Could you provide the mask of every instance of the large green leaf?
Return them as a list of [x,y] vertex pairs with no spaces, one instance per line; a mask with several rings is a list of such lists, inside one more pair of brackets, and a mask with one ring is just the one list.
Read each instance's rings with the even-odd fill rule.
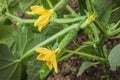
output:
[[103,15],[102,19],[101,17],[101,22],[105,24],[107,24],[109,22],[112,12],[112,6],[108,8]]
[[3,80],[21,80],[22,79],[21,76],[24,76],[25,73],[22,73],[22,68],[23,70],[22,66],[23,67],[21,63],[20,64],[19,59],[16,59],[12,54],[7,46],[3,44],[0,44],[0,79]]
[[14,37],[16,46],[16,50],[15,54],[18,58],[22,57],[22,55],[31,49],[39,43],[46,39],[46,37],[41,34],[37,33],[33,33],[31,30],[26,27],[22,26],[24,27],[18,29],[14,34]]
[[114,71],[116,70],[116,67],[120,66],[120,44],[119,44],[115,46],[111,51],[108,57],[108,58],[110,65],[110,69]]
[[49,74],[51,70],[44,64],[47,64],[42,61],[39,61],[35,58],[39,55],[37,54],[38,55],[35,54],[29,58],[27,64],[26,62],[27,66],[27,78],[28,76],[27,80],[40,80],[40,79],[44,80],[45,77]]
[[[49,69],[45,64],[45,62],[43,66],[43,63],[40,61],[36,60],[36,54],[32,55],[34,56],[30,56],[32,57],[28,60],[27,61],[26,65],[27,63],[27,70],[28,80],[38,80],[40,79],[38,78],[43,79],[52,71],[50,70]],[[60,25],[54,24],[56,23],[52,23],[50,24],[43,29],[42,32],[38,33],[34,33],[34,35],[32,36],[34,40],[31,40],[35,42],[31,44],[31,42],[29,42],[29,44],[25,46],[29,46],[29,47],[34,44],[34,46],[39,43],[43,41],[47,38],[58,32],[60,30],[64,28]],[[29,36],[31,37],[30,33]],[[50,44],[51,45],[46,45],[48,46],[52,45]],[[27,50],[29,50],[28,48]],[[39,55],[38,53],[37,55]]]
[[[0,49],[1,53],[1,54],[3,54],[5,54],[5,58],[1,55],[1,57],[0,61],[1,59],[0,65],[1,63],[1,72],[3,71],[9,73],[5,75],[4,76],[2,75],[1,74],[0,78],[2,77],[6,79],[2,79],[4,80],[7,80],[6,77],[6,75],[12,74],[9,76],[11,77],[8,77],[8,80],[11,79],[9,80],[18,80],[18,79],[16,79],[16,78],[20,77],[19,78],[19,79],[20,80],[21,80],[22,76],[21,78],[21,75],[19,76],[19,73],[20,75],[22,71],[22,67],[25,67],[22,64],[24,63],[20,61],[21,62],[17,61],[22,57],[22,55],[25,53],[35,46],[39,43],[45,40],[46,39],[45,36],[41,35],[43,34],[38,33],[34,33],[28,28],[23,26],[23,27],[17,29],[16,32],[12,33],[14,34],[14,45],[12,40],[11,46],[12,44],[12,50],[11,47],[7,48],[9,50],[6,50],[6,48],[4,49],[1,46],[1,51]],[[0,36],[1,34],[0,38],[1,36],[0,40],[3,42],[0,42],[6,44],[6,43],[7,38],[9,43],[9,40],[11,43],[11,39],[8,39],[8,35],[9,36],[11,37],[12,36],[10,28],[7,32],[7,29],[9,28],[3,28],[3,30],[1,26],[0,31],[1,29],[0,34],[1,32]],[[34,65],[34,69],[40,69],[39,67],[41,63],[39,64],[37,63],[40,63],[35,60],[37,58],[33,57],[32,56],[33,60],[34,61],[30,60],[30,61],[34,63],[30,65],[30,64],[30,62],[28,61],[27,66],[28,68],[32,68]],[[37,70],[37,72],[38,76],[36,78],[36,75],[32,74],[35,76],[32,79],[34,79],[39,78],[39,70]],[[28,76],[29,75],[28,78],[29,80],[30,78],[31,80],[31,75],[29,74],[30,72],[28,72]],[[12,59],[12,61],[10,60],[11,61],[6,61],[6,59]],[[33,71],[35,70],[31,69],[28,70],[32,72]],[[4,51],[7,51],[7,52],[2,53]],[[18,76],[18,77],[13,77],[16,76],[17,76],[18,73]],[[25,71],[24,72],[25,74]]]
[[14,40],[12,35],[14,31],[12,27],[7,25],[1,25],[0,28],[0,43],[6,44],[9,48],[11,47],[14,41]]

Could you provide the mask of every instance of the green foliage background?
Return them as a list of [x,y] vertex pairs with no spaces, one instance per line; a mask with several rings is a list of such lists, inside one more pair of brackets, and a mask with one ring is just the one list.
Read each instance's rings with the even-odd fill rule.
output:
[[[16,22],[17,29],[14,29],[13,24],[14,20],[9,18],[10,17],[6,16],[6,12],[7,12],[17,16],[18,12],[23,12],[21,13],[26,14],[25,12],[29,10],[30,10],[30,6],[37,5],[43,5],[45,8],[50,9],[50,7],[47,1],[47,0],[0,0],[0,79],[3,80],[36,80],[43,79],[48,75],[50,71],[42,61],[38,61],[36,60],[36,56],[39,54],[35,52],[33,52],[34,54],[27,59],[23,61],[20,61],[22,56],[31,49],[38,44],[41,43],[52,36],[53,35],[66,28],[67,28],[73,24],[75,23],[63,24],[61,24],[53,22],[52,22],[46,26],[40,34],[35,27],[31,23],[25,24],[19,23],[21,22]],[[89,16],[88,15],[92,13],[93,13],[93,10],[97,15],[97,20],[98,20],[106,27],[103,29],[107,29],[108,27],[108,25],[115,24],[120,18],[119,14],[120,12],[120,7],[119,5],[120,1],[118,0],[94,0],[93,3],[94,9],[92,8],[87,6],[90,0],[78,0],[80,8],[81,15]],[[86,33],[89,37],[90,38],[88,42],[84,42],[86,43],[81,45],[84,46],[88,45],[87,46],[87,49],[86,47],[82,49],[83,52],[91,54],[96,53],[94,46],[99,40],[100,36],[100,31],[96,28],[95,24],[92,24],[88,27],[90,28],[85,29]],[[115,68],[120,65],[119,60],[120,62],[119,55],[119,45],[118,45],[111,51],[108,57],[108,58],[111,68]],[[60,37],[53,41],[49,44],[45,45],[45,47],[50,48],[58,47],[58,45],[62,40],[66,34],[61,36]],[[74,17],[70,15],[70,12],[63,9],[56,13],[58,14],[57,17],[62,17],[66,15],[68,16],[64,17],[65,18],[69,18]],[[78,75],[81,75],[84,71],[85,70],[93,65],[91,62],[85,62],[81,67],[79,72]],[[58,2],[57,0],[50,0],[54,7]],[[35,18],[38,16],[29,16],[29,18]],[[84,65],[88,65],[86,68],[83,68]],[[89,58],[85,59],[88,60],[89,60]],[[117,55],[112,55],[115,54]]]

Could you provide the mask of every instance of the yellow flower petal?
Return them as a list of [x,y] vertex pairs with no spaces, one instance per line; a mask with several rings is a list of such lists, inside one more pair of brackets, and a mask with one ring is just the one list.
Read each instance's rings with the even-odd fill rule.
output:
[[52,63],[53,62],[47,61],[46,63],[50,70],[51,70],[53,66]]
[[51,15],[52,15],[53,11],[51,10],[45,12],[43,12],[45,13],[41,15],[34,24],[34,26],[38,26],[38,30],[41,31],[43,27],[44,27],[49,23]]
[[41,60],[45,61],[47,65],[49,68],[50,69],[54,68],[55,72],[58,73],[57,63],[56,58],[56,51],[57,53],[56,49],[54,52],[54,50],[50,50],[46,48],[37,48],[34,50],[40,53],[40,55],[38,55],[37,59],[40,60]]
[[55,60],[54,59],[53,65],[55,72],[58,73],[57,61]]
[[46,54],[40,54],[39,56],[38,54],[37,60],[41,60],[45,61],[46,60],[45,55]]
[[43,14],[45,15],[41,15],[37,20],[36,22],[35,20],[34,26],[38,26],[38,30],[41,31],[43,27],[47,25],[49,23],[49,19],[51,15],[47,14]]
[[27,11],[27,14],[31,14],[32,15],[36,14],[40,15],[44,13],[46,11],[47,11],[44,7],[40,6],[31,6],[31,11]]
[[48,53],[48,49],[46,48],[39,47],[34,50],[39,53],[46,54],[47,51]]
[[32,15],[37,14],[41,16],[35,21],[34,25],[35,27],[38,26],[38,30],[41,31],[43,27],[44,27],[49,23],[51,15],[55,12],[54,11],[53,9],[49,10],[46,10],[44,7],[40,6],[32,6],[31,8],[31,12],[29,11],[28,10],[27,14],[31,14]]

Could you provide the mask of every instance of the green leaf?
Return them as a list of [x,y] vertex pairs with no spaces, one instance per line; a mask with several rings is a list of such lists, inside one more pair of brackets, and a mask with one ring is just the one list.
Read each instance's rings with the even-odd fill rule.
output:
[[45,62],[41,61],[39,61],[35,58],[39,55],[37,54],[38,55],[35,54],[29,58],[27,62],[28,63],[24,63],[28,65],[26,65],[27,67],[27,77],[28,79],[26,80],[44,80],[46,77],[51,71],[48,67]]
[[31,7],[29,6],[32,6],[39,5],[41,0],[34,0],[28,1],[30,0],[25,1],[27,0],[23,0],[19,2],[19,6],[21,10],[21,11],[25,11]]
[[4,23],[7,18],[5,15],[1,15],[0,18],[0,25],[4,24]]
[[[95,50],[94,45],[93,47],[93,42],[92,42],[86,41],[88,42],[85,42],[81,45],[83,46],[87,46],[85,47],[80,51],[82,52],[94,55],[96,53]],[[81,56],[85,59],[90,59],[87,57],[85,57]]]
[[10,13],[12,13],[16,15],[18,12],[19,11],[20,11],[19,7],[15,7],[20,5],[19,4],[19,2],[22,0],[6,0],[8,5],[7,6],[8,9]]
[[98,18],[100,21],[102,17],[105,17],[103,16],[106,12],[106,16],[107,15],[106,11],[112,6],[112,0],[93,0],[93,1],[95,8],[96,11],[98,16]]
[[45,40],[46,38],[46,37],[39,33],[34,33],[29,29],[25,26],[26,27],[22,26],[24,27],[18,29],[16,32],[15,34],[14,32],[14,37],[16,46],[16,50],[15,55],[19,58],[25,53],[31,49],[39,43]]
[[0,43],[5,44],[10,48],[10,46],[11,48],[14,42],[13,36],[12,35],[14,31],[12,27],[7,25],[1,25],[0,28]]
[[7,4],[5,0],[0,0],[0,16],[3,14],[7,6]]
[[34,56],[31,56],[26,64],[27,64],[27,80],[39,80],[39,71],[42,67],[43,66],[43,62],[42,61],[38,61],[36,58],[36,54],[32,55]]
[[111,15],[112,11],[112,7],[113,6],[109,7],[103,15],[102,19],[101,17],[101,22],[105,24],[107,24],[109,22]]
[[[24,28],[24,26],[20,28],[16,31],[16,32],[14,36],[15,38],[16,50],[15,54],[18,58],[22,57],[22,55],[31,49],[39,43],[45,40],[47,37],[46,37],[41,33],[35,33],[31,31],[31,28],[27,28],[26,25]],[[39,71],[41,68],[43,64],[41,61],[37,61],[36,58],[36,54],[32,55],[29,60],[28,58],[26,61],[26,62],[23,63],[26,64],[27,68],[27,76],[28,80],[39,80]],[[47,74],[46,72],[45,74]]]
[[118,22],[116,21],[120,20],[120,14],[119,16],[120,10],[120,0],[113,0],[113,7],[112,5],[113,10],[111,15],[110,22]]
[[[61,24],[51,23],[49,25],[44,28],[43,27],[42,34],[46,35],[44,36],[49,36],[49,37],[55,34],[64,28],[65,26]],[[54,31],[53,32],[53,30],[54,30]]]
[[25,73],[22,73],[23,66],[22,65],[19,61],[19,60],[14,57],[7,46],[3,44],[0,44],[0,79],[3,80],[21,80],[22,79],[21,76],[24,76]]
[[78,0],[80,11],[81,15],[85,15],[85,11],[83,11],[87,9],[85,0]]
[[[22,62],[16,62],[18,58],[20,58],[20,56],[22,56],[23,55],[23,53],[27,52],[29,50],[34,47],[36,45],[46,39],[42,34],[39,34],[39,33],[34,33],[26,27],[18,28],[18,30],[16,30],[16,32],[14,32],[14,39],[15,39],[14,46],[13,46],[13,43],[12,46],[14,49],[10,49],[10,51],[12,52],[11,55],[9,55],[7,54],[8,52],[6,52],[6,54],[5,53],[6,57],[9,57],[10,56],[10,57],[12,56],[13,57],[13,61],[12,62],[5,62],[5,60],[2,60],[2,62],[0,62],[2,64],[2,63],[5,63],[5,64],[3,64],[3,67],[4,67],[4,65],[6,66],[8,66],[7,68],[10,70],[9,73],[13,73],[11,74],[11,77],[10,77],[11,79],[10,80],[18,80],[18,79],[16,79],[17,77],[15,78],[15,77],[12,77],[12,76],[16,76],[17,74],[14,73],[17,73],[18,71],[15,70],[19,70],[20,73],[23,73],[21,72],[23,70],[21,69],[23,67]],[[8,42],[11,42],[10,39],[8,39],[9,35],[11,37],[12,36],[12,32],[11,32],[12,30],[9,27],[8,28],[4,26],[4,27],[2,27],[0,28],[0,32],[1,34],[0,34],[1,36],[0,36],[1,38],[0,39],[2,41],[1,43],[3,43],[3,42],[6,43],[6,39]],[[30,67],[31,68],[34,66],[36,70],[36,67],[38,68],[38,66],[41,66],[38,64],[37,66],[36,63],[35,64],[32,64],[32,67],[30,65],[28,65],[28,68]],[[29,80],[31,79],[36,79],[36,76],[34,75],[34,77],[31,78],[31,75],[28,77],[29,78]],[[39,79],[39,70],[37,70],[38,71],[37,74],[38,74],[37,78]],[[4,70],[7,71],[6,67]],[[10,58],[5,58],[5,59],[10,59]],[[19,77],[21,77],[20,80],[21,80],[22,77],[21,77],[21,75]],[[1,49],[6,51],[5,49]],[[33,57],[33,59],[37,59]],[[7,80],[7,79],[3,79],[3,80]],[[14,59],[14,58],[17,58],[17,59]],[[18,68],[18,69],[15,69]],[[3,39],[5,39],[3,40]],[[34,61],[33,62],[34,63]],[[9,65],[11,65],[9,66]],[[11,67],[13,67],[11,68]],[[29,72],[29,73],[31,73]],[[8,40],[7,39],[8,39]],[[14,47],[15,47],[15,48]],[[14,50],[14,51],[13,50]],[[3,53],[4,54],[4,53]],[[37,62],[38,63],[38,62]],[[7,65],[6,64],[7,64]],[[2,66],[2,65],[1,65]],[[36,66],[35,66],[36,65]],[[25,73],[25,72],[24,72]],[[29,75],[29,74],[28,74]]]
[[40,70],[39,72],[40,76],[40,79],[43,80],[44,80],[51,71],[45,63]]
[[[24,0],[20,1],[22,0],[7,0],[8,8],[10,13],[16,14],[21,11],[25,12],[29,7],[30,9],[30,6],[41,4],[40,3],[41,0],[32,0],[30,1],[26,0],[28,1]],[[17,6],[19,7],[16,7]]]
[[108,57],[108,60],[110,64],[110,69],[114,71],[116,70],[116,67],[120,66],[120,44],[119,44],[115,46],[111,51]]
[[84,62],[79,69],[79,70],[77,74],[77,76],[83,75],[82,74],[84,71],[94,65],[93,64],[92,62]]
[[[10,76],[10,80],[19,80],[15,78],[19,78],[17,77],[13,77],[18,75],[16,74],[18,74],[20,80],[22,80],[21,78],[22,75],[19,76],[19,74],[22,74],[22,67],[24,67],[23,64],[23,62],[19,62],[20,57],[26,52],[32,48],[39,43],[45,40],[46,38],[46,37],[39,33],[33,33],[29,28],[22,26],[24,27],[18,28],[19,29],[15,31],[17,32],[12,33],[10,29],[9,28],[5,28],[1,27],[0,30],[1,36],[0,36],[1,38],[0,39],[1,41],[4,39],[4,42],[5,45],[7,43],[5,43],[6,41],[5,40],[7,40],[7,38],[9,43],[10,39],[9,40],[8,37],[9,36],[11,37],[13,33],[14,35],[14,39],[13,37],[14,43],[13,45],[12,43],[12,48],[10,47],[9,52],[8,52],[2,53],[0,54],[5,54],[5,58],[6,57],[4,60],[3,55],[1,55],[1,58],[3,58],[3,60],[1,60],[0,64],[4,64],[0,66],[2,67],[1,71],[7,72],[6,71],[10,72],[6,75],[12,74]],[[33,64],[30,65],[27,65],[28,69],[30,67],[31,71],[32,73],[32,69],[31,68],[34,67],[35,67],[35,70],[37,66],[37,69],[40,65],[38,61],[36,64],[36,60],[34,64],[34,61],[33,60]],[[30,79],[28,80],[32,79],[35,80],[33,79],[37,79],[35,78],[39,79],[39,70],[37,70],[37,76],[36,78],[36,75],[34,75],[35,73],[33,74],[34,76],[31,78],[31,75],[30,74],[27,75],[30,75],[30,76],[27,77]],[[5,61],[5,59],[14,59],[11,61]],[[7,51],[6,49],[1,48],[0,51],[2,50]],[[37,58],[33,57],[31,58],[35,59]],[[4,69],[4,66],[7,66],[7,68],[5,67]],[[4,77],[2,74],[0,78],[3,76]],[[9,55],[9,53],[10,52],[11,55]],[[13,58],[9,58],[9,56],[11,57]],[[4,79],[2,80],[6,80],[8,79]],[[30,73],[31,72],[27,72],[29,73]],[[1,42],[1,43],[3,43],[3,42]],[[37,63],[38,65],[36,65]],[[2,70],[3,69],[5,70]],[[25,71],[24,72],[25,74]],[[32,67],[31,66],[32,65]]]
[[13,6],[20,2],[20,0],[6,0],[8,4],[8,5]]
[[53,8],[57,2],[57,0],[41,0],[41,4],[47,9],[50,9],[50,6],[48,2],[50,2],[52,5]]
[[[99,33],[100,33],[98,29],[96,28],[95,24],[91,24],[89,25],[93,34],[94,35],[92,35],[94,39],[92,39],[96,42],[100,41],[99,40]],[[89,30],[90,30],[90,29],[89,28]]]

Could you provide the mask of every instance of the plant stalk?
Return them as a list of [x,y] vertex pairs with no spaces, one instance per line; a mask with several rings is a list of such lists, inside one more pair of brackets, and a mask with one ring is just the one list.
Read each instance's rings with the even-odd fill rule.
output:
[[56,5],[53,9],[55,10],[53,11],[58,11],[64,7],[68,2],[70,0],[59,0],[61,1],[57,4]]
[[66,5],[67,10],[70,12],[71,12],[72,15],[76,17],[79,15],[68,5]]
[[[86,16],[82,16],[80,17],[67,19],[51,19],[50,22],[63,23],[70,23],[79,21],[84,19]],[[13,15],[9,13],[6,13],[6,14],[8,17],[9,18],[13,19],[19,22],[20,23],[24,24],[25,23],[33,23],[37,20],[35,19],[23,19]]]
[[50,0],[47,0],[47,2],[50,8],[53,8],[53,6]]
[[107,60],[101,57],[96,56],[82,52],[78,52],[74,51],[66,50],[68,52],[75,53],[82,56],[91,58],[102,61],[106,61]]

